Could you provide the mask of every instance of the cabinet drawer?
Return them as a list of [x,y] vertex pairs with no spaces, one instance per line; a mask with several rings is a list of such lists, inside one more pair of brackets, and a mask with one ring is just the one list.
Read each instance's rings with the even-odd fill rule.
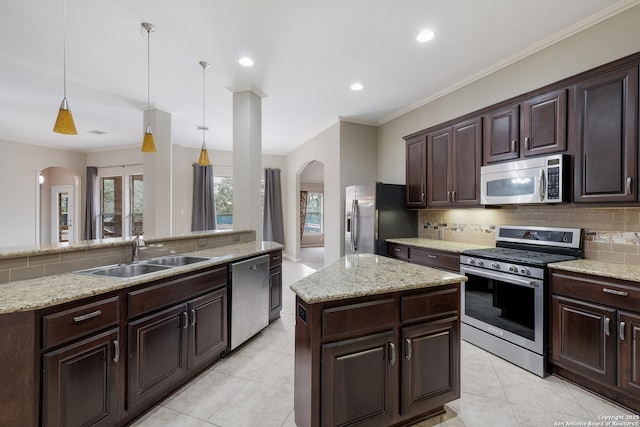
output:
[[282,251],[276,251],[270,253],[270,259],[269,264],[270,268],[273,268],[277,266],[282,264]]
[[456,272],[460,271],[460,258],[458,254],[453,254],[445,252],[412,247],[410,254],[410,259],[412,263],[415,263],[420,265],[448,270]]
[[81,337],[90,333],[118,323],[119,319],[119,304],[118,297],[114,296],[91,303],[85,304],[52,314],[43,316],[42,320],[43,342],[42,344],[44,349]]
[[640,287],[627,282],[619,281],[591,276],[566,274],[555,271],[552,275],[551,285],[552,293],[580,299],[588,301],[607,305],[612,307],[637,311],[640,304]]
[[401,322],[404,323],[416,321],[421,321],[458,314],[459,308],[460,296],[458,288],[450,288],[441,290],[404,297],[401,298]]
[[325,309],[322,313],[322,334],[324,340],[334,339],[357,335],[362,335],[386,329],[393,327],[395,316],[395,304],[393,299],[386,299],[376,301],[349,305]]
[[172,280],[162,281],[155,285],[151,285],[141,289],[134,291],[128,293],[128,317],[130,318],[144,314],[166,306],[175,304],[201,294],[205,292],[224,285],[227,283],[227,266],[191,275]]
[[392,243],[388,243],[388,248],[389,256],[395,258],[407,261],[409,260],[409,247],[407,246]]

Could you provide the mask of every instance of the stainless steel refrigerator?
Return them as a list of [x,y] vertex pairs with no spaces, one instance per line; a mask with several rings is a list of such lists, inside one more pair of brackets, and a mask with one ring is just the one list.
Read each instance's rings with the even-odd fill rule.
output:
[[395,238],[417,237],[418,231],[418,212],[405,209],[405,185],[373,183],[365,185],[357,185],[346,187],[345,216],[345,242],[344,249],[345,255],[360,253],[373,253],[381,255],[388,255],[386,239]]

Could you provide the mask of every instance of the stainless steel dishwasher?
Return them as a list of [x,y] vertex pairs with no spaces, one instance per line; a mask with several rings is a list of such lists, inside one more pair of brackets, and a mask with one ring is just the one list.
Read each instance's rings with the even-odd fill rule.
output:
[[231,279],[230,340],[230,350],[234,349],[263,329],[269,324],[269,255],[264,255],[246,260],[230,264],[229,268]]

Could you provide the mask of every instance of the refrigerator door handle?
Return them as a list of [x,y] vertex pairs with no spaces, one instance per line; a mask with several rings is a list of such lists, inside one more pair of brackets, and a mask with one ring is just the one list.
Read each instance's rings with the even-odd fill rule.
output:
[[352,203],[352,231],[351,235],[352,249],[355,253],[358,248],[357,242],[358,236],[358,214],[359,216],[358,209],[358,202],[355,198]]

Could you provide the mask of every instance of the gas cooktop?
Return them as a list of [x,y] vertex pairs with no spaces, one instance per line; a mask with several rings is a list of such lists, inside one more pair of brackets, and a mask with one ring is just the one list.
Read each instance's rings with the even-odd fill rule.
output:
[[461,254],[486,259],[528,265],[539,266],[543,267],[550,263],[566,261],[578,259],[578,256],[567,255],[509,248],[498,247],[494,248],[466,250]]

